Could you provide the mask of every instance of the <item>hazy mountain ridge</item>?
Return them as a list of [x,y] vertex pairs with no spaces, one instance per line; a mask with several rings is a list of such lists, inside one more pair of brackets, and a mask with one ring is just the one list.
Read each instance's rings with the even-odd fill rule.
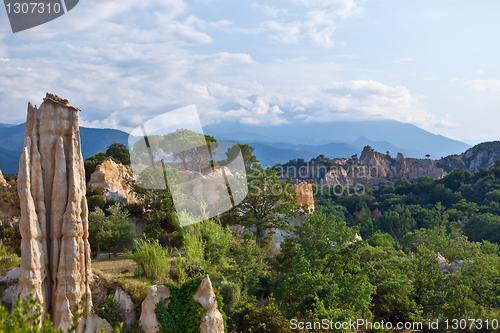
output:
[[[383,147],[372,142],[385,142],[400,150],[388,149],[394,156],[398,152],[403,152],[406,156],[416,158],[424,158],[428,153],[433,159],[463,152],[472,146],[465,143],[428,132],[414,125],[391,120],[377,120],[379,121],[341,122],[318,123],[314,122],[285,124],[277,126],[255,126],[243,124],[237,122],[212,124],[203,127],[208,131],[215,132],[226,138],[241,137],[240,133],[254,133],[253,141],[263,141],[257,136],[264,136],[268,138],[266,144],[284,142],[292,144],[316,146],[331,143],[346,143],[351,145],[361,138],[366,138],[369,142],[365,142],[358,147],[360,153],[363,146],[368,144],[381,151]],[[253,138],[244,137],[249,141]]]
[[[254,153],[263,165],[271,166],[279,163],[283,164],[294,159],[300,159],[309,160],[320,155],[330,158],[344,158],[360,154],[363,147],[368,145],[377,151],[384,152],[388,151],[395,157],[396,153],[401,153],[405,156],[423,158],[426,154],[430,154],[431,158],[441,151],[452,151],[442,156],[464,152],[470,145],[427,132],[413,125],[401,123],[394,121],[353,122],[290,124],[272,127],[243,125],[238,123],[233,126],[215,124],[204,126],[205,133],[214,136],[220,141],[247,143],[255,148]],[[128,141],[128,133],[113,129],[101,129],[80,127],[83,157],[86,158],[106,150],[111,143],[118,142],[127,145]],[[18,157],[22,149],[26,123],[17,125],[0,127],[0,147],[6,149],[1,152],[5,172],[17,172],[18,166]],[[428,142],[429,149],[420,149],[423,142]],[[446,145],[439,150],[435,149],[442,143]],[[413,144],[407,143],[413,138]]]
[[[20,157],[24,142],[26,123],[15,125],[15,126],[0,128],[0,170],[7,172],[14,173],[18,172],[18,166]],[[128,145],[128,133],[119,130],[111,129],[101,129],[80,127],[80,134],[82,145],[82,152],[84,159],[101,152],[106,151],[108,146],[115,142]]]

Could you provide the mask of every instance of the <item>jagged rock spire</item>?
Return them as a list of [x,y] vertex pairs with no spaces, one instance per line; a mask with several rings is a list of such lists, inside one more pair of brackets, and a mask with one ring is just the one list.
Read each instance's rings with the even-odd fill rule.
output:
[[41,301],[44,315],[49,313],[57,329],[70,327],[73,317],[72,312],[83,296],[87,294],[86,309],[90,313],[91,303],[89,280],[91,275],[90,250],[88,239],[88,212],[87,208],[84,166],[81,150],[78,122],[78,109],[70,105],[68,101],[48,93],[43,102],[38,109],[29,102],[24,146],[19,165],[18,188],[21,205],[21,218],[20,223],[22,256],[19,281],[19,289],[22,298],[31,292]]

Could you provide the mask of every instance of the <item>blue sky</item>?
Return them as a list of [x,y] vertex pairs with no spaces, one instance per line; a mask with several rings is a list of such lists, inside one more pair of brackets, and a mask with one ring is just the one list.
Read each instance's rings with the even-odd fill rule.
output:
[[[119,128],[127,131],[161,113],[195,103],[204,125],[213,122],[238,121],[256,126],[276,126],[288,122],[324,122],[343,120],[393,119],[414,124],[432,132],[471,143],[500,139],[500,47],[498,42],[500,2],[496,0],[277,0],[273,1],[179,0],[82,0],[73,10],[56,20],[24,32],[12,34],[5,10],[0,11],[0,122],[19,123],[25,120],[27,101],[39,105],[47,91],[58,94],[83,110],[80,123],[85,126]],[[222,111],[217,108],[228,102],[236,102],[240,105],[232,111]]]

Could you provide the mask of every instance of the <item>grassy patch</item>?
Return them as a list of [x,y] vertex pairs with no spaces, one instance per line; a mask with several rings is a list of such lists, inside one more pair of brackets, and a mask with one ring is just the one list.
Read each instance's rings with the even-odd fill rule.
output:
[[[101,258],[101,260],[92,260],[92,267],[96,269],[109,276],[117,278],[134,279],[134,272],[137,268],[137,264],[131,259],[131,255],[127,254],[119,254],[118,257],[112,257],[111,259],[105,258]],[[135,280],[141,281],[137,279]]]

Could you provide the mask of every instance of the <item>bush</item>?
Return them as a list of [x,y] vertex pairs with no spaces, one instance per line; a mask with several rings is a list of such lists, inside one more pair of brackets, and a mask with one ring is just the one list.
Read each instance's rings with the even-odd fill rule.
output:
[[93,247],[98,249],[98,259],[99,257],[101,247],[108,249],[109,257],[111,257],[111,252],[126,250],[133,245],[136,237],[135,225],[129,222],[128,217],[128,212],[122,209],[121,204],[115,204],[107,209],[108,213],[108,217],[98,206],[95,211],[89,214],[89,242]]
[[88,207],[89,211],[94,211],[96,207],[98,207],[102,209],[104,206],[104,199],[102,195],[100,194],[95,194],[97,195],[92,195],[88,200]]
[[21,256],[21,241],[22,239],[19,228],[19,221],[11,224],[7,223],[0,225],[0,239],[2,240],[4,247],[8,249],[8,252],[15,253],[19,256]]
[[183,234],[183,243],[186,254],[186,258],[190,264],[199,264],[205,270],[209,270],[211,266],[220,264],[233,242],[232,234],[230,229],[222,227],[218,222],[210,218],[209,220],[186,227]]
[[20,262],[17,255],[13,253],[10,253],[0,240],[0,275],[4,274],[7,271],[18,266],[19,266]]
[[147,279],[153,283],[156,282],[163,282],[170,267],[170,263],[168,260],[172,254],[168,249],[164,249],[159,243],[158,240],[136,240],[136,247],[133,252],[132,259],[138,264],[140,273],[142,273]]
[[[9,316],[7,311],[0,303],[0,332],[19,333],[69,333],[76,332],[78,328],[80,319],[84,313],[81,309],[84,302],[84,299],[74,311],[73,324],[66,332],[62,329],[58,330],[57,331],[48,317],[42,322],[42,311],[39,301],[31,294],[25,299],[21,301],[18,297],[17,303],[10,316]],[[120,333],[120,328],[115,328],[115,333]]]
[[[161,333],[196,333],[200,332],[201,318],[207,313],[200,303],[193,299],[202,279],[198,278],[186,282],[179,287],[173,284],[165,284],[170,288],[171,296],[167,299],[163,300],[156,305],[155,313],[159,324]],[[214,291],[219,309],[224,319],[224,327],[226,330],[226,318],[223,309],[223,300],[215,288]],[[167,310],[164,306],[167,301],[169,301]]]
[[223,307],[224,312],[230,317],[237,309],[240,303],[241,295],[240,291],[240,287],[238,284],[226,281],[223,281],[218,289],[218,290],[221,295],[223,299],[224,306]]
[[246,329],[246,332],[259,333],[291,333],[290,322],[284,318],[275,304],[271,303],[264,307],[258,308],[252,304],[246,304],[243,310],[239,314],[237,319],[233,322],[234,326],[230,327],[237,332],[243,327]]

